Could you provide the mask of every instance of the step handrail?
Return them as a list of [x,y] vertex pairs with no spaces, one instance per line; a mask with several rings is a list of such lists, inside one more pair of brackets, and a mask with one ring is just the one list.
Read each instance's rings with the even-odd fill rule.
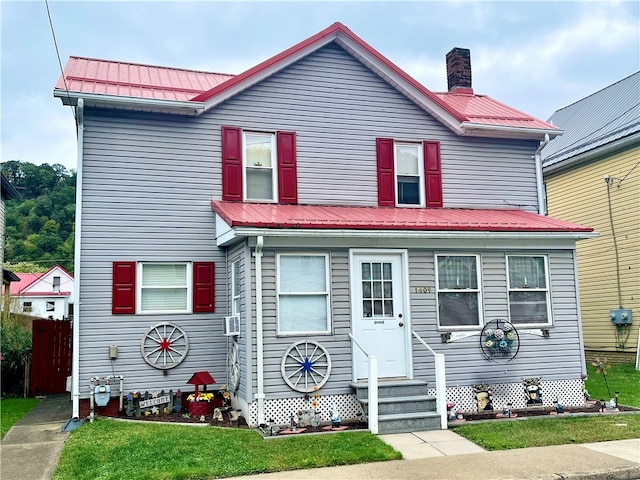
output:
[[378,374],[377,357],[374,355],[369,355],[360,343],[355,338],[351,333],[347,333],[352,341],[363,353],[367,357],[369,369],[368,390],[368,398],[369,402],[368,407],[368,424],[370,432],[376,435],[378,434]]
[[446,403],[446,379],[445,358],[444,354],[435,352],[415,331],[412,331],[412,335],[433,354],[435,361],[436,396],[436,408],[437,412],[440,416],[441,429],[446,431],[448,424]]

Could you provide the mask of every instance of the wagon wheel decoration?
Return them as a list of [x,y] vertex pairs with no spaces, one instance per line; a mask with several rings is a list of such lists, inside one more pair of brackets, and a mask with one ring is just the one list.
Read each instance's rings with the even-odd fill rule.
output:
[[173,323],[163,322],[149,328],[142,338],[141,343],[141,352],[144,359],[147,363],[155,368],[166,370],[173,368],[183,361],[187,354],[188,350],[188,339],[186,334],[183,329]]
[[229,390],[233,391],[237,391],[240,381],[240,369],[239,365],[238,344],[237,340],[233,338],[230,345],[228,352],[228,380]]
[[285,352],[282,358],[281,365],[281,371],[284,381],[294,390],[304,393],[309,393],[321,387],[325,384],[329,377],[331,369],[331,360],[328,351],[320,344],[314,341],[308,340],[293,343]]
[[515,358],[520,348],[519,335],[516,329],[511,323],[504,319],[494,319],[485,324],[480,336],[480,344],[482,352],[485,358],[489,360],[505,360],[508,362]]

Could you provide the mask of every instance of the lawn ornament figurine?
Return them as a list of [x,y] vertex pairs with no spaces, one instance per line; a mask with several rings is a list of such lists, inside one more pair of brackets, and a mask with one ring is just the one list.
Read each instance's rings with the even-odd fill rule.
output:
[[488,384],[480,384],[478,385],[474,385],[473,388],[477,404],[477,408],[478,412],[485,411],[491,411],[494,409],[492,404],[493,398],[493,394]]
[[332,404],[331,413],[331,427],[334,428],[339,428],[341,425],[341,416],[339,413],[335,404]]
[[541,377],[535,377],[533,378],[523,378],[525,393],[526,391],[526,403],[528,406],[533,405],[542,405],[541,390],[540,383]]

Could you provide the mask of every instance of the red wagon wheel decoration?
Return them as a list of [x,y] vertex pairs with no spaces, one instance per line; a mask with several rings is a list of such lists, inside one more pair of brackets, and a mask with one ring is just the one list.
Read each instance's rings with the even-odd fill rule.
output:
[[186,333],[178,326],[172,323],[167,322],[163,322],[149,328],[142,338],[141,345],[141,352],[144,359],[147,363],[155,368],[166,370],[173,368],[183,361],[187,354],[188,350],[188,339]]

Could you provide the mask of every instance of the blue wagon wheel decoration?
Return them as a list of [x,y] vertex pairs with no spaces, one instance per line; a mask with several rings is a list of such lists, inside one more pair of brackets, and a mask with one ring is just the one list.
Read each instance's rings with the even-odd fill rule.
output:
[[314,341],[308,340],[304,340],[293,343],[285,352],[282,358],[281,365],[281,371],[284,381],[294,390],[304,393],[309,393],[321,387],[325,384],[329,377],[331,369],[331,360],[328,351],[320,344]]
[[172,323],[167,322],[163,322],[149,328],[142,338],[141,343],[141,352],[144,359],[148,364],[155,368],[166,370],[173,368],[183,361],[187,354],[189,345],[186,333],[178,326]]
[[505,360],[508,362],[515,358],[520,348],[519,335],[515,327],[508,321],[504,319],[494,319],[485,324],[480,336],[480,344],[482,352],[485,358],[489,360]]

